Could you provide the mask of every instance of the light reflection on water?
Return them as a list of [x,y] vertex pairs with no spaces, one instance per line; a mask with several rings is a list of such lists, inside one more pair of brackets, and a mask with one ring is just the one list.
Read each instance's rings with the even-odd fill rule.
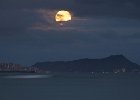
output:
[[10,76],[3,76],[3,78],[18,79],[28,79],[33,78],[31,79],[36,78],[50,78],[52,76],[50,75],[12,75]]

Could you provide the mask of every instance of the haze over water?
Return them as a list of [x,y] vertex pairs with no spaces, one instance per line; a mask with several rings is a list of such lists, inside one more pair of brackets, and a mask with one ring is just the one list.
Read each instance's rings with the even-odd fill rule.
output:
[[54,76],[50,77],[26,78],[4,78],[0,77],[0,100],[140,100],[140,94],[139,96],[140,90],[140,76],[139,74],[135,75],[120,75],[116,76],[108,75],[98,75],[93,77],[89,77],[89,74],[78,74],[70,75],[70,73],[65,73],[65,75]]

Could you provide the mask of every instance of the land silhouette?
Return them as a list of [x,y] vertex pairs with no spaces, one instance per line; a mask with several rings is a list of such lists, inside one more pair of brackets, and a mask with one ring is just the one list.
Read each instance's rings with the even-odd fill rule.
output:
[[112,55],[110,56],[105,58],[97,59],[89,59],[87,58],[81,59],[70,61],[55,61],[39,62],[33,65],[32,66],[32,67],[41,69],[42,70],[46,70],[54,72],[113,72],[117,73],[122,72],[139,72],[140,70],[140,65],[137,64],[132,62],[125,57],[126,56],[120,55]]

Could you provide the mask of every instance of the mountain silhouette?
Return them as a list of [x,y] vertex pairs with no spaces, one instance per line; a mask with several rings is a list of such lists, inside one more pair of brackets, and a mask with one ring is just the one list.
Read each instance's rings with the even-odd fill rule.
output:
[[63,72],[109,72],[120,71],[124,71],[124,70],[128,72],[135,71],[136,71],[140,70],[140,65],[137,64],[132,62],[122,55],[112,55],[110,56],[105,58],[97,59],[87,59],[89,58],[75,60],[71,61],[61,61],[45,62],[39,62],[33,65],[32,67],[34,67],[44,70],[52,71]]

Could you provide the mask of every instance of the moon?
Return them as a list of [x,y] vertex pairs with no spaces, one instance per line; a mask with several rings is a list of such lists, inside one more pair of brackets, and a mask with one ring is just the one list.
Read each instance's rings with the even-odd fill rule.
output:
[[55,17],[56,22],[59,22],[60,23],[69,21],[73,18],[72,17],[69,11],[61,10],[62,11],[58,11]]

